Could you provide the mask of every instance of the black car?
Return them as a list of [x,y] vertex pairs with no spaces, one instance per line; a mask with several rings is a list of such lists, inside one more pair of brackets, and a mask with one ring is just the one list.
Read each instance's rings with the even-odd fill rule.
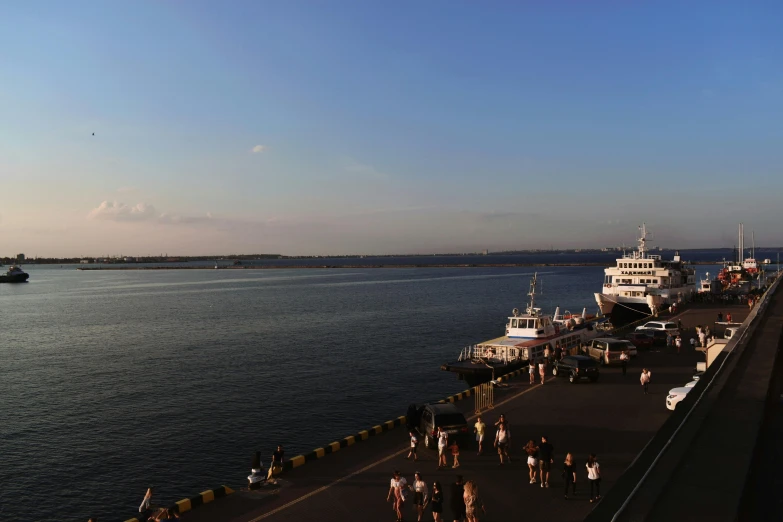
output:
[[599,377],[599,363],[589,356],[575,355],[563,357],[560,361],[556,361],[552,370],[553,376],[567,376],[572,384],[580,380],[586,379],[594,383]]
[[648,336],[653,339],[653,345],[658,346],[666,346],[668,333],[662,330],[648,329],[637,329],[634,333],[640,333]]
[[459,411],[455,405],[451,403],[437,403],[435,404],[426,404],[418,408],[416,415],[417,417],[414,427],[419,434],[424,437],[425,446],[429,448],[435,448],[437,445],[437,428],[440,427],[449,435],[449,439],[456,438],[461,446],[468,441],[470,435],[467,421],[463,413]]

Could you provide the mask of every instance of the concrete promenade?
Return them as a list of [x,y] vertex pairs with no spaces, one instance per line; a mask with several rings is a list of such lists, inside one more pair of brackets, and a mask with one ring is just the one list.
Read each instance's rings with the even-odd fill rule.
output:
[[[486,455],[477,457],[475,447],[461,449],[461,468],[436,471],[436,453],[421,447],[419,463],[406,460],[408,438],[404,428],[398,428],[287,472],[281,477],[282,487],[273,491],[252,492],[244,490],[181,515],[184,522],[269,522],[318,520],[324,522],[335,522],[396,520],[390,504],[385,502],[392,470],[397,469],[412,483],[414,470],[420,471],[429,485],[439,480],[446,491],[444,520],[450,520],[448,490],[457,473],[476,481],[487,506],[485,521],[523,520],[570,521],[583,520],[595,505],[588,503],[585,459],[590,452],[597,452],[603,473],[602,494],[609,490],[670,415],[665,406],[667,391],[690,381],[696,362],[703,360],[703,354],[694,352],[686,343],[681,354],[665,347],[642,353],[630,364],[627,377],[623,377],[619,368],[602,368],[598,383],[569,384],[565,379],[548,376],[545,385],[529,386],[526,374],[495,390],[495,408],[482,416],[489,426],[504,412],[510,422],[513,462],[502,467],[488,443]],[[555,450],[549,490],[529,483],[527,466],[520,449],[529,438],[540,442],[541,435],[547,435]],[[718,311],[731,312],[735,321],[747,317],[748,307],[733,305],[720,308],[705,306],[691,308],[678,316],[689,330],[683,337],[689,339],[696,324],[712,325]],[[575,455],[578,471],[577,496],[566,501],[563,497],[562,462],[567,451]],[[639,374],[643,366],[652,370],[651,394],[645,396],[639,383]],[[455,403],[473,421],[473,397]],[[405,520],[416,520],[413,506],[406,506]],[[492,440],[495,431],[491,429],[487,439]],[[431,513],[426,513],[424,520],[432,520]]]

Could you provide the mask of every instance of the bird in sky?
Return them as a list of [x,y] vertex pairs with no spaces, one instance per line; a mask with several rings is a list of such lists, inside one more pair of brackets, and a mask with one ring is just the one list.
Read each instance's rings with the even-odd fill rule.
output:
[[96,134],[93,132],[92,135],[93,136]]

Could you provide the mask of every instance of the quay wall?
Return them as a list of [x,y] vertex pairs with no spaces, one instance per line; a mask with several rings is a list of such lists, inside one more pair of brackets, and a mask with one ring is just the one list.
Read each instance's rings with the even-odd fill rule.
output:
[[[672,475],[685,467],[693,469],[699,465],[691,460],[693,453],[692,443],[699,437],[709,437],[711,433],[702,433],[702,429],[733,373],[742,373],[743,367],[736,372],[738,363],[749,358],[753,354],[747,349],[767,313],[769,305],[778,292],[780,276],[765,293],[743,323],[740,329],[701,377],[699,382],[680,404],[607,494],[586,518],[584,522],[617,522],[630,521],[639,522],[651,520],[650,515],[658,506],[667,488],[672,488]],[[725,463],[730,460],[734,469],[743,468],[745,472],[741,472],[728,479],[736,482],[728,499],[721,490],[721,501],[738,507],[749,465],[753,455],[753,443],[758,437],[761,422],[744,424],[749,436],[733,440],[741,446],[750,444],[746,451],[729,444],[715,454],[713,460]],[[712,500],[690,498],[688,510],[701,509]],[[769,364],[769,370],[760,384],[769,388],[773,364]],[[716,499],[716,491],[700,483],[705,495]],[[733,512],[725,512],[725,520],[736,520],[737,514],[736,508]],[[770,350],[776,352],[781,332],[778,331]],[[764,402],[747,406],[757,407],[759,418],[763,414]],[[706,467],[699,470],[704,474]]]

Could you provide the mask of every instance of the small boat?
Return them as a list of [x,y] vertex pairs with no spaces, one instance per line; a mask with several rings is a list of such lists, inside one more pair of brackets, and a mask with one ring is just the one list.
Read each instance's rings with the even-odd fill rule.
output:
[[605,318],[587,316],[585,309],[580,316],[567,313],[561,315],[558,308],[553,316],[542,314],[541,309],[535,307],[535,294],[537,279],[535,274],[531,282],[530,301],[525,313],[520,313],[519,309],[514,309],[506,325],[504,336],[462,349],[457,361],[442,365],[441,370],[454,372],[470,386],[494,380],[503,375],[526,366],[532,361],[537,361],[544,356],[544,350],[548,347],[553,354],[557,346],[570,353],[577,350],[591,338],[606,334],[606,329],[602,328]]
[[12,265],[6,273],[0,276],[0,283],[18,283],[27,282],[29,275],[22,270],[21,266],[16,265]]

